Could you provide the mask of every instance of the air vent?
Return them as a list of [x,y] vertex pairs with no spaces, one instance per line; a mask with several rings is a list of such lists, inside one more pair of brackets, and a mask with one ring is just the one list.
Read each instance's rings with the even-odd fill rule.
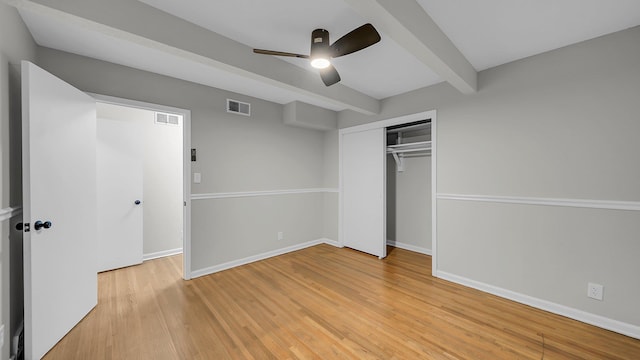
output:
[[246,103],[230,99],[227,99],[227,112],[239,114],[247,116],[250,116],[250,109],[251,105],[248,103]]
[[179,115],[165,113],[157,112],[155,114],[155,122],[156,124],[165,125],[170,125],[177,126],[180,124],[180,120],[181,116]]

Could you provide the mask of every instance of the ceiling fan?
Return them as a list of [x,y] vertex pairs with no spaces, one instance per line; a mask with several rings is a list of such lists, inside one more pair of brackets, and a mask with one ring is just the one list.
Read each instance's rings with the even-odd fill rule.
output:
[[326,86],[330,86],[340,81],[341,79],[336,69],[331,64],[330,59],[350,54],[357,51],[364,49],[380,41],[380,35],[372,25],[368,23],[353,30],[340,38],[329,46],[329,32],[324,29],[317,29],[312,32],[310,55],[292,53],[259,49],[253,49],[254,53],[278,56],[295,57],[309,59],[312,67],[320,69],[320,75],[322,80]]

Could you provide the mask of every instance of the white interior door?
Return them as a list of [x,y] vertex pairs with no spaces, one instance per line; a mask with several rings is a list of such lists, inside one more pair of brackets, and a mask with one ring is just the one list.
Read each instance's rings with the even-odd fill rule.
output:
[[386,156],[385,151],[386,135],[384,127],[366,131],[343,133],[341,137],[341,172],[342,184],[341,188],[342,204],[342,237],[341,241],[343,245],[351,248],[375,255],[381,258],[386,257],[386,213],[385,192]]
[[96,238],[96,119],[95,100],[89,96],[31,63],[22,61],[23,157],[23,221],[31,227],[24,232],[24,289],[25,359],[39,359],[52,347],[97,304]]
[[98,271],[104,271],[142,263],[143,257],[143,208],[144,137],[142,124],[128,121],[100,118],[97,124],[97,142],[98,240]]

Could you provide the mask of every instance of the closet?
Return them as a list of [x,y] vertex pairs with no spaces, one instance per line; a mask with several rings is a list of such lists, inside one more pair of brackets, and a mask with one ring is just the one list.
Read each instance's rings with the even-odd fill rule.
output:
[[435,116],[435,110],[342,129],[339,132],[340,163],[339,241],[342,245],[383,258],[387,255],[387,244],[413,251],[431,254],[432,210],[433,206],[432,187],[432,158],[433,150],[432,133]]
[[432,205],[431,188],[431,120],[421,120],[415,122],[387,127],[386,136],[387,169],[386,174],[386,236],[387,244],[397,247],[426,254],[431,254],[431,209]]

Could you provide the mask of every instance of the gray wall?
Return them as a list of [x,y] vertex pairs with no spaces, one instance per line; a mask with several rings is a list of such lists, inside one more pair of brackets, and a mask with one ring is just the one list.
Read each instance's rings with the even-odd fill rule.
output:
[[[323,187],[331,189],[338,189],[339,185],[339,178],[338,169],[339,157],[338,130],[328,131],[324,133],[324,163],[323,172],[324,178]],[[323,227],[323,238],[338,242],[338,219],[337,212],[339,200],[339,194],[336,192],[329,192],[324,194],[323,217],[324,222]]]
[[[325,135],[321,131],[283,125],[283,106],[274,103],[71,54],[44,48],[39,48],[40,65],[60,78],[85,91],[176,107],[191,110],[191,143],[198,153],[197,161],[192,163],[192,172],[202,173],[202,184],[192,184],[192,194],[207,194],[314,188],[323,188],[325,182],[324,173]],[[324,237],[324,194],[296,194],[261,197],[192,200],[192,270],[199,270],[247,257]],[[251,116],[247,117],[226,112],[226,98],[252,103]],[[285,233],[282,241],[277,240],[277,232]]]
[[182,248],[183,194],[182,157],[183,153],[182,140],[182,122],[179,126],[159,125],[155,123],[155,115],[153,111],[110,104],[98,103],[97,110],[98,122],[102,118],[124,121],[136,122],[142,126],[143,158],[143,253],[147,255],[164,251]]
[[[36,55],[36,45],[15,9],[0,2],[0,147],[1,151],[0,162],[1,179],[0,208],[4,209],[21,206],[21,141],[20,60],[34,60]],[[0,358],[8,360],[10,352],[10,338],[22,320],[23,308],[22,234],[14,229],[15,223],[21,221],[21,215],[13,218],[1,222],[0,264],[1,294],[0,298],[1,322],[5,327],[4,345],[0,350]]]
[[387,240],[395,241],[400,247],[407,245],[424,253],[432,250],[431,240],[432,234],[431,201],[432,197],[431,178],[431,157],[426,155],[414,156],[407,156],[404,160],[404,171],[398,173],[396,163],[392,155],[387,155]]
[[[318,193],[232,198],[192,201],[192,264],[194,269],[204,269],[211,266],[222,264],[305,242],[320,239],[323,231],[323,194]],[[283,232],[283,239],[278,241],[277,232]]]
[[[437,192],[468,195],[634,201],[640,201],[640,169],[638,165],[640,122],[640,26],[490,69],[479,73],[479,92],[471,95],[461,95],[444,83],[383,101],[382,115],[368,118],[348,111],[339,114],[340,127],[344,127],[431,109],[437,109]],[[640,313],[636,307],[640,296],[640,262],[631,255],[640,253],[640,212],[448,200],[438,200],[438,271],[447,273],[630,324],[640,327]],[[605,285],[605,298],[602,302],[586,298],[586,288],[589,281]]]

